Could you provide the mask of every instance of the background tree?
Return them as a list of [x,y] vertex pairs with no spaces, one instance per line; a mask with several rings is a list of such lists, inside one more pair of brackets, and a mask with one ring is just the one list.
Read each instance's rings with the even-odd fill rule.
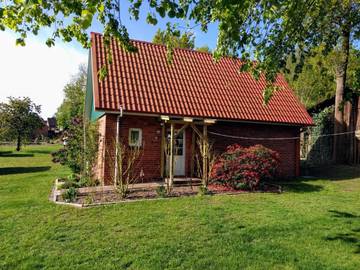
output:
[[8,141],[9,140],[16,140],[16,150],[20,151],[22,143],[24,139],[30,139],[32,134],[39,128],[43,126],[42,118],[39,115],[41,111],[41,107],[32,102],[30,98],[27,97],[21,98],[8,97],[8,103],[0,103],[0,133],[1,137]]
[[59,126],[65,129],[69,128],[74,118],[80,118],[83,116],[85,95],[85,91],[87,74],[85,65],[79,65],[79,71],[72,79],[64,88],[64,99],[62,103],[57,110],[56,115],[57,122]]
[[195,38],[192,32],[185,32],[181,34],[180,31],[175,32],[171,34],[170,34],[165,30],[158,29],[153,38],[152,42],[156,44],[159,44],[166,45],[171,42],[172,43],[173,43],[174,48],[194,49],[195,45]]
[[172,42],[174,48],[196,49],[194,50],[202,52],[212,53],[209,47],[206,45],[199,47],[195,48],[195,36],[190,32],[185,32],[181,34],[181,32],[179,31],[173,31],[169,33],[168,31],[164,30],[158,29],[153,38],[152,42],[156,44],[167,45]]
[[309,108],[317,104],[326,99],[333,97],[335,94],[335,82],[333,74],[326,60],[323,56],[318,54],[311,57],[307,57],[304,61],[303,67],[300,73],[296,70],[300,60],[299,58],[295,63],[291,60],[290,56],[288,60],[287,67],[289,69],[289,73],[285,73],[285,76],[290,85],[301,102],[308,108]]
[[[336,71],[334,68],[334,61],[336,61],[336,53],[332,52],[327,55],[322,55],[323,45],[313,49],[311,54],[301,60],[298,54],[294,62],[289,56],[285,67],[289,70],[285,74],[286,79],[294,90],[296,94],[304,105],[309,108],[325,100],[335,96],[336,84]],[[348,77],[347,82],[347,88],[355,92],[358,87],[356,86],[357,78],[357,70],[360,69],[360,51],[352,48],[349,55],[349,64],[347,70]],[[303,66],[300,72],[296,70],[301,61]]]
[[206,45],[199,47],[196,48],[196,51],[209,53],[213,53],[212,52],[208,46]]

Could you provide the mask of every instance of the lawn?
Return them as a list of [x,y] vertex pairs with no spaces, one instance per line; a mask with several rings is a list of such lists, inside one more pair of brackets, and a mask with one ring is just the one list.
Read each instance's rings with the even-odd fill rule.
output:
[[50,153],[57,146],[28,146],[20,153],[9,152],[10,148],[2,147],[0,155],[0,269],[356,269],[360,269],[360,168],[340,167],[327,170],[328,179],[302,180],[286,184],[284,194],[249,194],[178,198],[166,200],[136,202],[82,209],[57,205],[47,200],[55,177],[69,175],[69,169],[51,163]]

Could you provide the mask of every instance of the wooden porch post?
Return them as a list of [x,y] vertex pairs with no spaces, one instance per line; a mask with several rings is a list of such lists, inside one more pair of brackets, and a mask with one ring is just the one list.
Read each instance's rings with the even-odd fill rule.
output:
[[170,132],[170,149],[169,166],[169,185],[170,189],[173,185],[174,175],[174,123],[171,123]]
[[161,152],[160,161],[160,172],[161,178],[164,178],[164,163],[165,149],[164,151],[165,143],[165,123],[163,123],[161,133],[161,149],[160,154]]
[[190,173],[190,177],[194,177],[194,170],[195,154],[195,142],[196,144],[195,132],[196,131],[192,130],[192,134],[191,147],[191,156]]
[[202,178],[204,187],[205,186],[207,186],[208,180],[208,144],[207,129],[207,125],[204,124],[203,129],[202,147],[203,155],[203,173]]

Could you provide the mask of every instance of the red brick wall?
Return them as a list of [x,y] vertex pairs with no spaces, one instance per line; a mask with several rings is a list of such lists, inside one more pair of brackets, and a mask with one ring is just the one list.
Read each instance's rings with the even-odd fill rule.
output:
[[143,174],[143,181],[149,181],[160,178],[161,138],[161,127],[160,122],[157,118],[153,117],[126,116],[121,118],[120,119],[120,137],[123,143],[128,143],[129,129],[132,128],[137,128],[142,129],[142,153],[140,159],[138,163],[138,170],[137,175],[141,176],[140,175],[141,170]]
[[[260,144],[279,152],[281,159],[281,168],[283,176],[291,177],[299,174],[299,140],[269,141],[244,140],[215,136],[209,132],[216,132],[231,135],[247,137],[294,137],[299,136],[299,128],[290,126],[236,123],[232,122],[219,122],[208,128],[210,141],[214,142],[214,150],[219,153],[223,152],[228,145],[235,143],[245,146]],[[125,143],[128,143],[129,128],[138,128],[142,129],[142,135],[143,143],[141,159],[138,164],[138,169],[136,174],[140,176],[141,170],[144,174],[144,178],[139,181],[151,181],[160,177],[160,163],[161,127],[161,123],[159,119],[155,117],[131,116],[125,116],[120,119],[120,127],[119,131],[121,140]],[[102,164],[99,168],[105,170],[97,175],[104,177],[105,184],[111,184],[114,167],[114,148],[112,145],[115,139],[116,129],[116,115],[108,114],[101,118],[106,123],[101,123],[102,131],[104,134],[103,142],[106,146],[103,151],[103,164],[99,160],[98,164]],[[190,175],[191,157],[191,146],[192,130],[190,126],[186,130],[186,158],[185,167],[186,175]],[[202,127],[198,125],[198,129],[202,131]]]
[[228,138],[210,134],[213,132],[229,135],[254,138],[270,138],[293,137],[298,137],[300,133],[299,127],[295,127],[280,125],[248,124],[242,123],[224,122],[219,122],[208,128],[209,134],[209,139],[213,141],[215,151],[220,153],[224,151],[229,144],[237,143],[245,147],[257,144],[261,144],[278,152],[280,155],[281,162],[280,167],[283,177],[290,177],[297,176],[299,173],[300,150],[299,152],[299,139],[295,140],[275,140],[271,141],[267,140],[248,140]]
[[96,178],[102,181],[103,181],[104,177],[104,171],[105,151],[105,135],[106,119],[106,115],[97,120],[98,126],[99,139],[98,144],[98,155],[94,170],[94,174]]
[[99,180],[103,182],[107,185],[111,184],[114,174],[114,161],[115,151],[114,144],[116,132],[116,123],[117,115],[113,114],[106,114],[98,119],[99,129],[99,148],[97,164],[95,169],[96,175]]

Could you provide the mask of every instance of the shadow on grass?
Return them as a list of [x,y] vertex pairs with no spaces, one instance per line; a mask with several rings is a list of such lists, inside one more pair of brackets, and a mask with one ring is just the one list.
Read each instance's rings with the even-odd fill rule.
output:
[[360,218],[360,216],[355,215],[351,213],[339,211],[337,210],[329,210],[330,213],[332,213],[332,217],[341,218]]
[[51,167],[49,166],[41,166],[37,167],[8,167],[0,168],[0,175],[19,174],[28,173],[41,172],[50,170]]
[[0,152],[0,157],[33,157],[34,155],[33,153],[29,153],[17,152],[8,151],[4,152]]
[[[351,229],[351,231],[350,232],[346,232],[336,233],[336,234],[325,237],[325,240],[332,241],[341,241],[347,244],[352,245],[355,247],[354,253],[359,254],[360,254],[360,228],[354,228],[356,229]],[[347,219],[359,220],[360,216],[347,212],[340,211],[336,210],[329,210],[329,212],[333,218],[342,219],[344,219],[349,220]]]
[[314,192],[318,192],[322,190],[323,188],[324,187],[320,185],[310,184],[305,182],[301,180],[294,180],[296,181],[286,182],[277,183],[280,184],[282,186],[285,191],[300,193]]
[[360,166],[340,165],[330,165],[332,166],[327,166],[308,168],[303,168],[302,170],[304,175],[310,175],[313,177],[309,177],[309,180],[322,179],[327,179],[335,181],[338,180],[348,180],[360,178]]
[[36,154],[50,154],[55,150],[25,150],[26,152]]
[[339,240],[347,244],[354,245],[355,247],[354,253],[359,254],[360,254],[360,240],[359,236],[354,233],[338,233],[337,235],[331,236],[326,237],[325,239],[329,241],[334,241]]

